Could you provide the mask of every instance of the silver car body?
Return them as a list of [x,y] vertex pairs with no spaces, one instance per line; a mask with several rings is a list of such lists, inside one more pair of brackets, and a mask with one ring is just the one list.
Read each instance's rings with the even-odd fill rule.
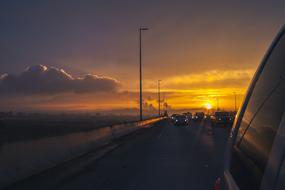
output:
[[[253,147],[259,147],[261,152],[262,152],[268,149],[266,156],[262,155],[267,160],[261,159],[255,159],[251,160],[250,156],[251,154],[244,154],[249,163],[247,166],[248,168],[252,167],[252,170],[260,175],[259,165],[262,165],[261,173],[261,177],[256,177],[258,185],[254,184],[251,188],[246,183],[242,186],[238,181],[236,176],[238,172],[232,169],[235,158],[235,152],[239,150],[243,142],[246,137],[247,133],[251,133],[250,130],[256,130],[259,126],[255,127],[255,123],[258,123],[258,114],[262,115],[261,121],[267,118],[265,114],[261,112],[270,111],[270,109],[262,110],[270,106],[270,99],[275,97],[275,93],[279,93],[277,96],[281,93],[277,90],[281,89],[284,96],[283,102],[282,99],[277,107],[276,104],[271,104],[272,107],[281,108],[285,110],[285,93],[283,88],[285,85],[285,70],[270,70],[270,64],[279,64],[272,68],[285,68],[285,59],[281,62],[278,58],[282,57],[280,49],[285,46],[285,27],[283,27],[273,42],[262,61],[253,78],[249,87],[242,106],[239,111],[235,120],[230,136],[225,158],[225,164],[223,180],[225,189],[235,190],[240,189],[270,189],[270,190],[274,189],[278,190],[285,189],[285,112],[282,112],[278,120],[278,126],[274,132],[274,135],[269,147],[263,147],[259,144],[252,145],[249,141],[255,141],[254,136],[253,135],[248,137],[243,146],[246,152]],[[254,157],[260,153],[256,150],[256,155],[252,154]],[[247,149],[246,145],[251,145],[253,146]],[[249,174],[249,178],[255,179],[255,176],[250,176]],[[270,82],[263,84],[265,79]],[[248,176],[241,175],[241,177],[247,178]],[[251,106],[255,107],[255,109],[248,108]],[[285,48],[284,49],[283,53],[285,58]],[[268,83],[275,85],[267,85]],[[264,92],[258,94],[259,91]],[[262,128],[271,127],[265,126]],[[247,182],[248,179],[243,180]],[[270,74],[271,71],[275,72]]]

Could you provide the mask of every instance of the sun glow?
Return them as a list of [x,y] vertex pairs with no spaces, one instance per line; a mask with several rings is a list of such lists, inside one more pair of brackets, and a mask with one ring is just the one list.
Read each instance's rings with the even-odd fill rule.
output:
[[212,109],[212,105],[210,103],[206,103],[205,106],[207,110],[208,110]]

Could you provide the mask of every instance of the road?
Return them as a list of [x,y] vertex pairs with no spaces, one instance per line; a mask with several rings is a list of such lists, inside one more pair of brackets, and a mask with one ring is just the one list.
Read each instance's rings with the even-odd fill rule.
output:
[[[52,189],[65,190],[79,190],[83,189],[88,190],[94,189],[103,190],[111,190],[115,189],[122,190],[147,190],[158,189],[171,190],[175,189],[184,190],[184,189],[203,190],[212,189],[215,179],[221,175],[224,155],[224,151],[229,130],[225,128],[212,128],[209,121],[193,122],[188,126],[175,126],[167,120],[160,122],[157,126],[148,129],[144,129],[117,142],[118,146],[99,159],[97,159],[86,166],[82,167],[80,171],[65,178],[56,184]],[[44,186],[40,179],[36,179],[27,181],[24,185],[18,184],[23,189],[43,189],[40,185]],[[55,175],[41,177],[48,183],[47,177],[51,181],[55,181],[51,178]]]

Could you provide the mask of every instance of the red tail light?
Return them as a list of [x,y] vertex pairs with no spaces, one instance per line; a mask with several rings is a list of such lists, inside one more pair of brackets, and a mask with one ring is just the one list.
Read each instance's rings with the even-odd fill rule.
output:
[[213,190],[221,190],[221,180],[222,179],[218,178],[215,183],[214,186]]

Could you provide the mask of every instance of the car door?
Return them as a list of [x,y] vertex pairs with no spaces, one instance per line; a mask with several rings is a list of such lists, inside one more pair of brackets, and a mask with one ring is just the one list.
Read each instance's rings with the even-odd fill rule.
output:
[[244,111],[240,113],[239,120],[235,129],[236,133],[232,139],[234,140],[231,151],[231,157],[228,168],[226,168],[237,186],[241,189],[249,190],[260,189],[262,186],[266,171],[271,170],[271,173],[276,173],[273,168],[269,168],[268,164],[267,164],[271,154],[271,149],[283,115],[285,110],[285,42],[284,31],[283,29],[276,39],[260,67],[255,78],[243,107]]

